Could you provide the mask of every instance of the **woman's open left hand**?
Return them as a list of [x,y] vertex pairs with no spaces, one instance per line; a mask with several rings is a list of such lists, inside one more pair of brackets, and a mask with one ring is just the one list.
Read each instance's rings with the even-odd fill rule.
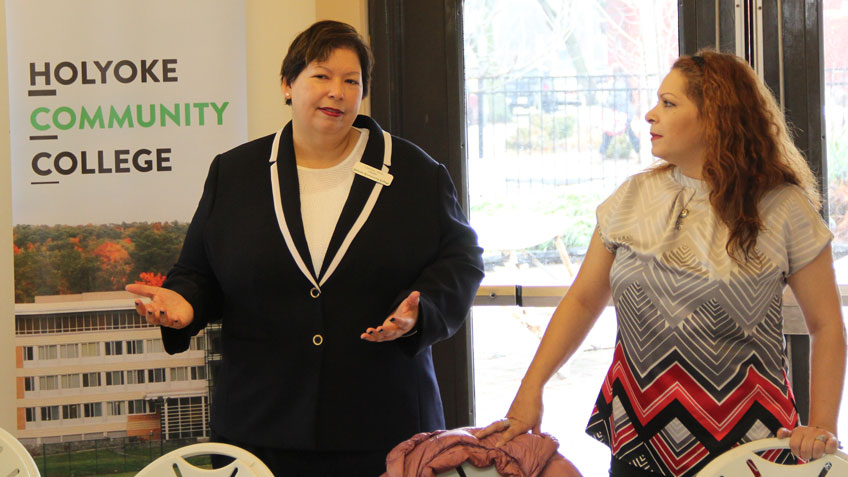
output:
[[381,325],[374,328],[367,328],[365,332],[360,335],[360,338],[367,341],[376,342],[392,341],[404,335],[414,328],[418,318],[420,292],[414,290],[389,316]]
[[145,318],[150,325],[158,325],[178,329],[188,326],[193,320],[193,307],[178,293],[170,289],[140,284],[131,284],[124,287],[129,292],[149,298],[149,302],[144,302],[140,299],[134,300],[137,313]]
[[520,387],[518,392],[505,418],[496,421],[484,428],[473,433],[476,438],[481,439],[493,434],[502,433],[495,445],[500,447],[519,435],[529,432],[536,434],[541,434],[541,423],[543,412],[543,406],[541,389],[528,388]]
[[778,430],[777,437],[780,438],[790,437],[789,447],[794,455],[805,460],[811,460],[820,458],[823,454],[831,454],[835,452],[839,446],[839,441],[833,433],[825,429],[811,426],[799,426],[791,430],[783,428]]

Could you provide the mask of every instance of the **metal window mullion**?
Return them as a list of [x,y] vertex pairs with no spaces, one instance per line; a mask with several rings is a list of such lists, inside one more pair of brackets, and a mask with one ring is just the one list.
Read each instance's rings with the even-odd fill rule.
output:
[[754,0],[754,10],[752,15],[754,31],[752,49],[753,59],[752,64],[754,68],[761,80],[765,81],[764,71],[763,18],[763,0]]
[[735,29],[735,49],[736,55],[742,58],[746,58],[745,44],[746,46],[745,35],[745,10],[743,0],[736,0],[735,5],[735,23],[734,21]]

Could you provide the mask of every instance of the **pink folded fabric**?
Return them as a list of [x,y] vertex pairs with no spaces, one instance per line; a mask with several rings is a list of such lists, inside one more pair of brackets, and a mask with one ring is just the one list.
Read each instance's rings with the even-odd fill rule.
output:
[[438,473],[454,469],[467,461],[477,467],[483,468],[494,465],[501,476],[518,477],[580,477],[581,475],[571,463],[556,451],[560,444],[551,436],[544,433],[540,435],[526,434],[518,436],[500,448],[494,447],[500,435],[496,434],[479,440],[471,434],[475,428],[462,428],[451,430],[418,434],[396,446],[387,457],[387,471],[382,477],[432,477]]

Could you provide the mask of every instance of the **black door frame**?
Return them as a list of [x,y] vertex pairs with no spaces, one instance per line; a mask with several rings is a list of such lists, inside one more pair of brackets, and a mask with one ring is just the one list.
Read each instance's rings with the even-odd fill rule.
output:
[[[369,0],[369,18],[371,45],[376,59],[372,78],[371,115],[385,130],[410,140],[446,166],[454,182],[462,208],[468,215],[468,199],[465,138],[464,77],[461,0]],[[465,427],[474,424],[474,401],[470,327],[468,321],[452,338],[433,346],[433,355],[444,407],[447,428]]]

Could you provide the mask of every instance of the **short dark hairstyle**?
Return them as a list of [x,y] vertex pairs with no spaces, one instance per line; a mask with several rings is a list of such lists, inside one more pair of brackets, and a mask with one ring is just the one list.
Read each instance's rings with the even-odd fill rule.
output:
[[[374,60],[371,50],[356,30],[348,24],[336,21],[324,20],[315,23],[296,37],[291,44],[282,65],[280,73],[281,81],[290,84],[294,81],[311,61],[325,61],[335,49],[346,48],[354,51],[359,58],[362,74],[363,99],[368,94],[371,75]],[[291,104],[291,100],[287,99],[285,104]]]

